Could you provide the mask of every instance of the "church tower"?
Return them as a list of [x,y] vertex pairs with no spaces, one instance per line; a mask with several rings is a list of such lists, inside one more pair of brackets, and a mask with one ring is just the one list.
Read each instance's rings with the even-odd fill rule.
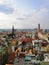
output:
[[40,30],[40,24],[38,24],[38,33]]
[[12,38],[16,37],[15,36],[15,31],[14,33],[15,29],[14,31],[14,26],[12,26]]

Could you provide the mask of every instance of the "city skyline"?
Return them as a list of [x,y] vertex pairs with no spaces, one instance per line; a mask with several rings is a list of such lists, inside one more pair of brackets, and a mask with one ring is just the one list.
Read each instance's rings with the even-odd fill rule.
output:
[[13,24],[15,28],[20,29],[32,29],[37,27],[39,23],[41,24],[41,28],[42,28],[46,29],[45,28],[49,29],[49,0],[0,0],[0,28],[3,29],[8,29],[12,27]]

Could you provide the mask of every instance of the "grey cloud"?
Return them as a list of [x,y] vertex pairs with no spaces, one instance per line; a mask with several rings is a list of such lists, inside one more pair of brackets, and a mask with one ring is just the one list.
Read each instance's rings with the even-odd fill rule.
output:
[[19,20],[27,20],[27,18],[22,18],[24,17],[20,18],[22,17],[18,18],[15,19]]

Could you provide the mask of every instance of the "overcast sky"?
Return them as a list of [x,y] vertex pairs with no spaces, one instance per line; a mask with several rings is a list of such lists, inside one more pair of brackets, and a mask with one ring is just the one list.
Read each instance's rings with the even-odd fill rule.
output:
[[13,27],[12,26],[13,24],[15,28],[18,29],[22,29],[26,28],[24,29],[29,28],[30,29],[31,28],[32,29],[37,27],[38,23],[42,24],[41,25],[41,28],[45,28],[43,29],[48,28],[49,28],[49,0],[0,0],[0,28],[5,28],[5,29]]

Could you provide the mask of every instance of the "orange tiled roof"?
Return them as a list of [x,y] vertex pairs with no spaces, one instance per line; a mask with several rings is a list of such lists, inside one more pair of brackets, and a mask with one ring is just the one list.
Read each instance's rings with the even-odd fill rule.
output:
[[15,58],[15,52],[14,52],[10,54],[10,57],[9,55],[7,61],[9,64],[9,62],[14,60]]
[[32,38],[25,38],[21,40],[23,41],[21,42],[25,41],[26,42],[30,42],[31,43],[32,42]]

